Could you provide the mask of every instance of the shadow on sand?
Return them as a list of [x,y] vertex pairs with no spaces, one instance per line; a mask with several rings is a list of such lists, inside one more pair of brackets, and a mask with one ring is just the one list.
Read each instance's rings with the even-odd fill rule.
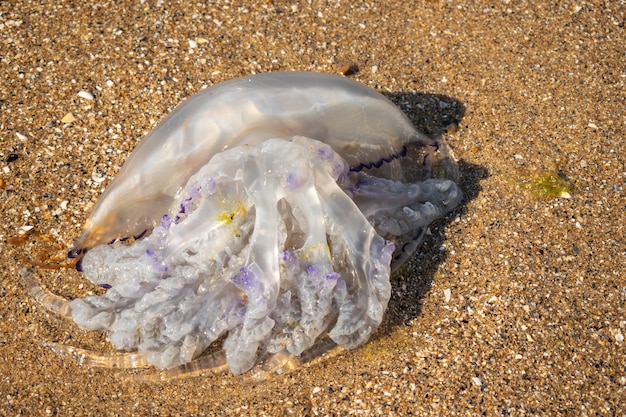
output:
[[[445,231],[448,225],[457,217],[465,213],[468,202],[476,198],[482,189],[478,182],[489,175],[486,168],[459,160],[460,181],[459,185],[463,192],[463,200],[457,208],[441,219],[430,226],[431,232],[424,240],[420,248],[406,264],[392,276],[392,295],[383,323],[373,339],[388,336],[396,326],[407,324],[420,314],[425,296],[431,289],[435,272],[446,258],[446,252],[439,250],[447,238]],[[444,95],[411,93],[393,93],[385,95],[403,110],[418,129],[432,137],[438,137],[455,132],[465,115],[465,106],[453,98]]]

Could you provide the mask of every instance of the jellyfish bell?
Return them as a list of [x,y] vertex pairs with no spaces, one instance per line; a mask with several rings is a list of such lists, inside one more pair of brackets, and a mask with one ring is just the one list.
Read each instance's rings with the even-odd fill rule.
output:
[[[459,174],[445,141],[430,138],[418,131],[394,104],[376,91],[348,78],[327,74],[304,72],[276,72],[239,78],[209,87],[179,105],[141,141],[95,205],[80,236],[74,244],[73,251],[78,252],[115,239],[139,235],[157,225],[162,214],[168,210],[187,180],[215,155],[225,150],[242,145],[255,146],[270,138],[288,139],[298,135],[315,139],[326,143],[345,160],[353,170],[371,171],[378,176],[398,180],[410,173],[414,178],[427,179],[434,164],[444,167],[443,177],[454,179]],[[402,162],[408,151],[421,161]]]

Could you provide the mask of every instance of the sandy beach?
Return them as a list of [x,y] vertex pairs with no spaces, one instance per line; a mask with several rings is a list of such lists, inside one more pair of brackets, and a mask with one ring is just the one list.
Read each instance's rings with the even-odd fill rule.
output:
[[[206,416],[473,415],[498,416],[626,416],[626,54],[626,2],[438,1],[302,1],[191,2],[167,1],[75,2],[0,2],[0,259],[4,273],[0,285],[0,415],[13,416]],[[253,73],[296,70],[338,74],[354,64],[359,70],[349,77],[388,95],[422,131],[444,137],[459,160],[464,201],[456,210],[433,226],[420,251],[391,279],[392,297],[382,325],[373,338],[362,347],[320,359],[293,372],[253,384],[225,372],[169,381],[135,381],[136,371],[90,368],[50,350],[47,341],[105,353],[113,349],[105,334],[80,330],[73,322],[46,311],[30,295],[19,274],[27,259],[39,259],[41,247],[55,245],[62,255],[78,235],[94,203],[143,136],[180,102],[209,85]],[[34,277],[55,293],[69,300],[99,291],[75,270],[34,268]],[[545,187],[560,180],[555,193]]]

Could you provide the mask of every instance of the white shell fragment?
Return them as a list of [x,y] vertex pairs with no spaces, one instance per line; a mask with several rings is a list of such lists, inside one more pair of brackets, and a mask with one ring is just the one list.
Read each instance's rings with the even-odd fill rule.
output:
[[81,90],[78,92],[78,96],[87,100],[94,100],[94,95],[90,92],[86,90]]
[[[220,337],[226,336],[222,347],[229,370],[236,374],[278,362],[278,358],[295,358],[308,353],[324,337],[348,349],[366,343],[381,322],[390,297],[390,275],[417,249],[430,224],[457,206],[463,196],[454,181],[459,173],[445,142],[419,133],[400,110],[380,94],[354,81],[339,76],[293,72],[250,76],[207,88],[178,107],[140,143],[98,201],[71,255],[85,254],[79,267],[91,281],[109,290],[103,295],[76,299],[70,303],[72,317],[81,328],[106,331],[116,348],[135,352],[160,369],[189,363]],[[138,238],[131,245],[123,240],[132,236]]]
[[481,379],[477,377],[472,377],[471,379],[475,386],[480,387],[482,387],[483,384]]

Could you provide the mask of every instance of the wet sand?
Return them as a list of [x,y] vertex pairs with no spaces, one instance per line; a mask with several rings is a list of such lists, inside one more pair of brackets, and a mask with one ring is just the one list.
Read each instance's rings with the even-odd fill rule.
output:
[[[508,2],[477,2],[261,2],[202,4],[198,2],[52,2],[0,2],[0,245],[3,276],[0,286],[0,415],[8,415],[499,415],[622,415],[626,413],[626,238],[625,234],[626,6],[621,2]],[[79,330],[73,323],[47,312],[34,301],[20,279],[21,255],[35,258],[46,237],[66,247],[75,239],[94,202],[144,134],[181,101],[208,85],[257,72],[300,70],[334,73],[354,63],[360,70],[351,77],[388,95],[423,129],[444,135],[458,157],[465,200],[460,208],[435,225],[420,252],[392,279],[393,295],[382,327],[368,344],[259,384],[245,384],[227,373],[165,382],[134,382],[132,371],[91,368],[55,354],[43,344],[50,341],[103,352],[112,349],[105,335]],[[36,270],[36,278],[68,300],[96,290],[74,270]],[[532,185],[556,172],[572,184],[571,198],[540,196]],[[29,225],[45,235],[21,245],[11,245]],[[82,90],[93,93],[93,100],[77,95]]]

